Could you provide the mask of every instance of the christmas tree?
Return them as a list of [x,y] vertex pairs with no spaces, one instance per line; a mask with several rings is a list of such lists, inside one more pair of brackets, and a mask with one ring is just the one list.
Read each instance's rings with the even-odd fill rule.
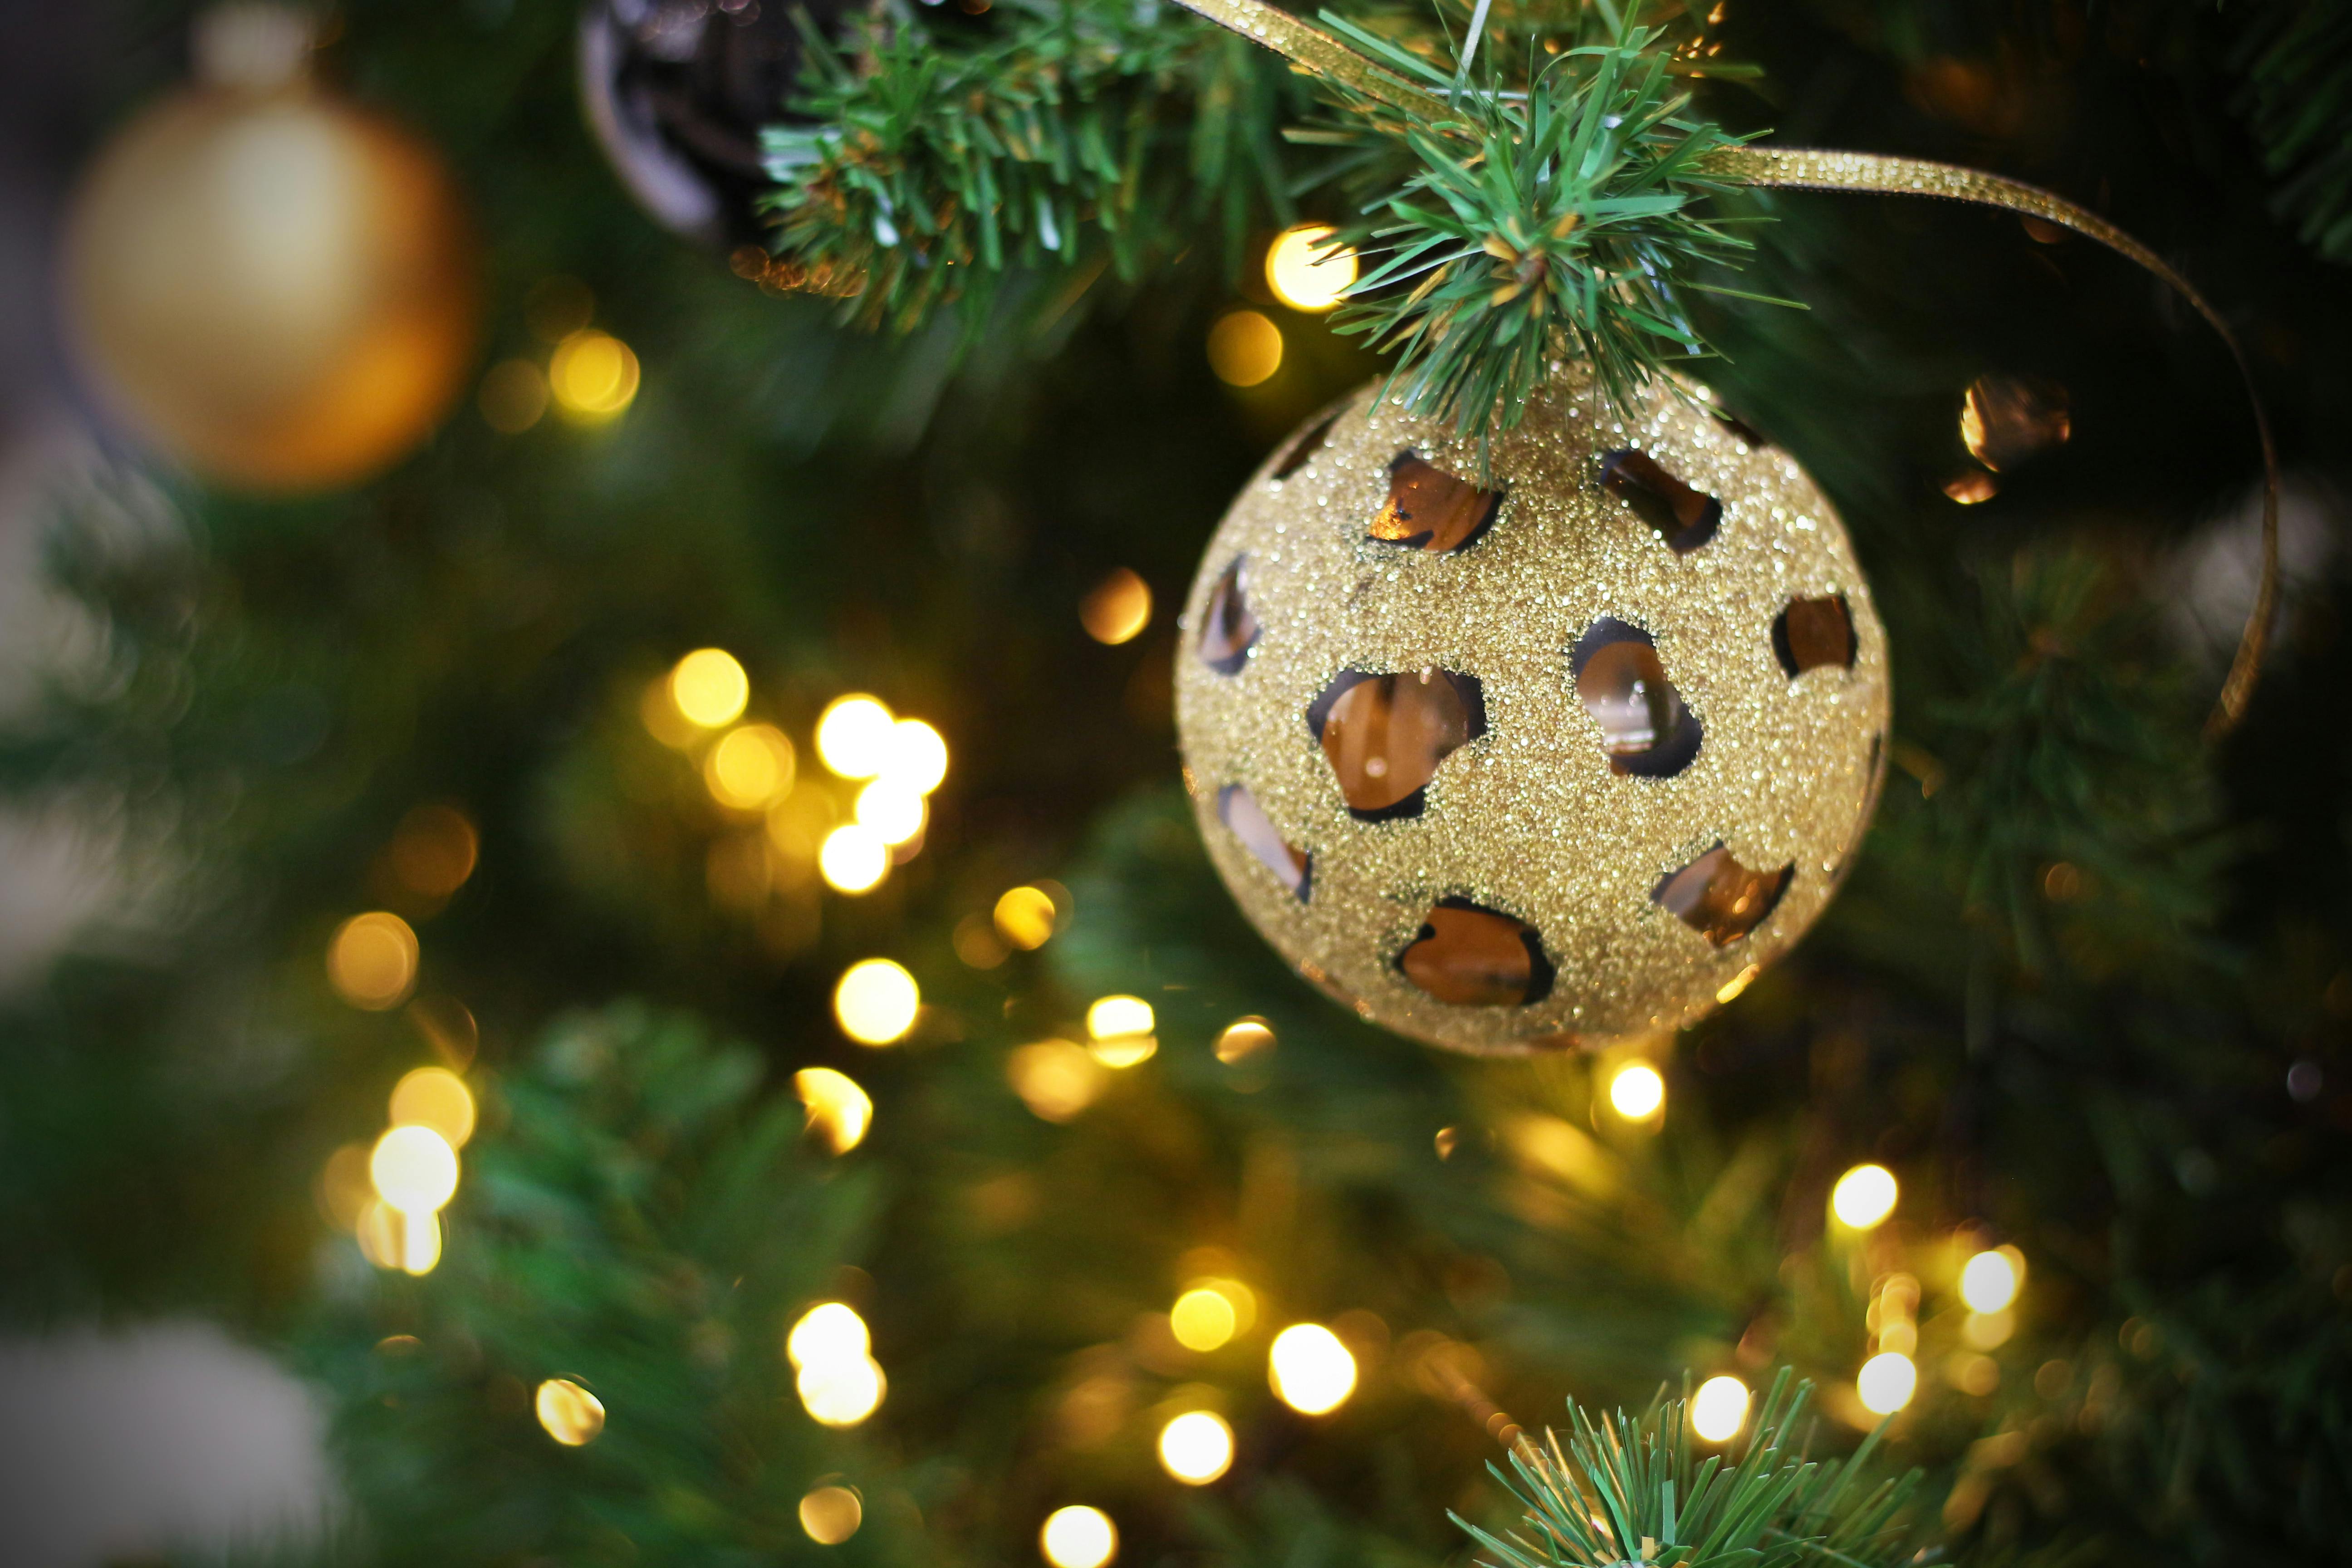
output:
[[[2336,1556],[2352,1525],[2352,869],[2337,525],[2347,392],[2352,28],[2327,5],[1981,7],[1738,0],[1700,9],[1361,0],[1311,16],[1111,0],[793,6],[529,0],[426,9],[352,0],[296,29],[247,10],[147,19],[204,48],[123,54],[102,85],[126,121],[193,91],[226,143],[277,113],[342,160],[319,190],[452,189],[381,209],[357,258],[424,258],[341,314],[336,363],[288,371],[261,339],[160,341],[123,247],[184,278],[254,242],[257,311],[289,311],[332,258],[101,153],[68,262],[67,333],[138,445],[49,491],[47,571],[74,625],[0,736],[7,794],[105,844],[118,898],[0,1004],[0,1290],[16,1329],[198,1315],[310,1382],[329,1411],[336,1524],[323,1537],[151,1543],[166,1562],[937,1563],[2078,1563]],[[1243,918],[1202,842],[1219,781],[1184,774],[1171,689],[1208,629],[1177,610],[1234,496],[1314,447],[1314,416],[1368,381],[1454,444],[1454,486],[1491,485],[1571,363],[1598,420],[1658,403],[1826,493],[1870,582],[1842,601],[1842,665],[1892,672],[1876,811],[1804,945],[1745,966],[1780,889],[1735,929],[1643,910],[1729,978],[1662,1026],[1490,1060],[1434,1050],[1338,1005]],[[1759,153],[1797,146],[1959,165],[2056,194],[2048,208],[1780,188]],[[2252,394],[2284,467],[2278,605],[2262,597],[2265,472]],[[1580,984],[1533,925],[1512,1004]],[[1288,892],[1349,869],[1268,833]],[[185,390],[198,363],[300,395]],[[2214,308],[2096,241],[2104,221]]]

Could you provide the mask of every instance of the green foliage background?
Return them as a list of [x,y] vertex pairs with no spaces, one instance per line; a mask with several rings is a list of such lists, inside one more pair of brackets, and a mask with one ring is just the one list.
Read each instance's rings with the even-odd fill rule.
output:
[[[1507,1523],[1491,1437],[1418,1371],[1440,1334],[1518,1421],[1549,1421],[1563,1398],[1639,1409],[1686,1373],[1791,1365],[1833,1391],[1861,1359],[1870,1268],[1822,1227],[1828,1183],[1861,1157],[1894,1165],[1918,1252],[1969,1220],[2019,1243],[2033,1269],[1998,1392],[1972,1397],[1927,1374],[1888,1447],[1927,1479],[1901,1553],[2068,1563],[2340,1557],[2352,1508],[2348,1350],[2352,829],[2340,552],[2294,595],[2252,720],[2219,752],[2194,739],[2214,668],[2168,629],[2176,549],[2251,482],[2252,436],[2220,347],[2116,258],[1961,209],[1792,194],[1742,198],[1769,226],[1742,283],[1807,310],[1701,300],[1698,325],[1728,356],[1694,367],[1836,497],[1871,574],[1895,646],[1898,773],[1852,885],[1806,946],[1674,1049],[1665,1131],[1635,1137],[1595,1114],[1588,1064],[1455,1062],[1356,1025],[1281,969],[1216,888],[1173,785],[1169,616],[1118,649],[1086,640],[1073,608],[1108,567],[1132,566],[1173,605],[1230,493],[1283,429],[1378,365],[1295,313],[1283,372],[1246,394],[1216,384],[1200,352],[1213,313],[1259,290],[1244,264],[1291,198],[1279,182],[1228,182],[1227,243],[1142,248],[1077,291],[1061,259],[1033,254],[972,313],[885,337],[843,330],[823,301],[766,298],[631,210],[579,123],[567,5],[360,3],[324,59],[344,89],[430,134],[475,197],[488,271],[486,357],[532,353],[524,299],[549,274],[579,277],[646,373],[622,422],[500,437],[465,407],[407,464],[359,493],[265,506],[134,473],[59,500],[58,572],[97,618],[103,651],[0,740],[7,787],[93,813],[153,889],[141,910],[0,1005],[0,1309],[17,1326],[189,1310],[217,1316],[320,1382],[355,1510],[321,1554],[372,1563],[1028,1562],[1045,1512],[1083,1500],[1118,1518],[1128,1563],[1435,1564],[1473,1549],[1445,1513]],[[2352,318],[2315,139],[2279,130],[2284,37],[2322,12],[2163,1],[2013,13],[1921,0],[1729,0],[1719,36],[1759,74],[1701,89],[1729,130],[1979,163],[2088,201],[2181,265],[2239,324],[2291,458],[2320,493],[2342,482]],[[956,758],[924,853],[877,894],[781,918],[715,903],[704,859],[728,826],[635,717],[642,687],[685,649],[716,642],[744,658],[762,712],[803,740],[824,700],[866,689],[944,729]],[[312,1183],[331,1150],[377,1131],[389,1085],[429,1053],[411,1023],[338,1004],[320,958],[404,811],[458,800],[482,829],[480,869],[421,931],[427,984],[480,1018],[485,1107],[441,1269],[420,1282],[373,1274],[315,1211]],[[1068,1126],[1037,1121],[1005,1085],[1004,1057],[1115,989],[1154,1000],[1163,1049]],[[1983,371],[2051,375],[2073,393],[2074,440],[1969,510],[1947,501],[1960,389]],[[891,1385],[871,1424],[829,1434],[791,1401],[782,1330],[824,1293],[857,1300]],[[1283,1411],[1263,1379],[1269,1327],[1356,1312],[1360,1395],[1322,1422]],[[1139,1321],[1166,1307],[1204,1248],[1221,1249],[1268,1316],[1229,1351],[1171,1361]],[[917,1044],[877,1054],[841,1039],[825,1004],[845,963],[880,952],[914,969],[937,1016]],[[1073,889],[1076,921],[1041,952],[979,972],[954,958],[950,932],[1014,881],[1050,874]],[[856,1076],[878,1105],[868,1143],[836,1161],[795,1142],[790,1072],[821,1063]],[[1241,1435],[1234,1476],[1192,1493],[1152,1462],[1153,1417],[1179,1397],[1216,1404]],[[549,1445],[518,1393],[559,1373],[603,1391],[613,1423],[589,1449]],[[829,1474],[864,1490],[868,1527],[839,1549],[798,1535],[793,1502]],[[1242,1070],[1218,1065],[1208,1043],[1240,1013],[1271,1018],[1281,1045]],[[1212,42],[1268,106],[1296,101],[1271,63]],[[177,71],[161,45],[124,58],[126,107]],[[1082,1441],[1069,1395],[1093,1381],[1117,1418]],[[2289,1096],[2293,1062],[2318,1066],[2316,1098]],[[2342,141],[2341,92],[2310,100]],[[1198,26],[1156,12],[1148,44]]]

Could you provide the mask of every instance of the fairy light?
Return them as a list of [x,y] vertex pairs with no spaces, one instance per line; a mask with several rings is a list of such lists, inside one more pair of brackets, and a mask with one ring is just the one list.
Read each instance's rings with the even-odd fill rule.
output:
[[929,814],[923,796],[886,776],[864,785],[855,802],[854,815],[856,825],[872,832],[887,846],[895,847],[910,842],[922,833]]
[[368,1145],[353,1143],[341,1146],[331,1154],[321,1169],[315,1189],[320,1209],[331,1226],[345,1232],[355,1231],[363,1215],[377,1200],[368,1169],[371,1149]]
[[1093,1103],[1108,1086],[1108,1073],[1103,1064],[1086,1049],[1067,1040],[1053,1039],[1024,1045],[1009,1054],[1005,1064],[1008,1082],[1034,1115],[1056,1124],[1069,1121]]
[[1246,1016],[1227,1026],[1220,1034],[1213,1047],[1213,1054],[1220,1063],[1230,1066],[1237,1064],[1273,1048],[1276,1043],[1276,1036],[1266,1019],[1255,1016]]
[[1187,1485],[1207,1485],[1223,1476],[1231,1466],[1234,1447],[1233,1429],[1223,1418],[1209,1411],[1192,1411],[1177,1415],[1163,1426],[1157,1445],[1160,1461],[1171,1476]]
[[339,927],[328,946],[327,965],[330,981],[340,996],[351,1005],[368,1011],[385,1011],[404,1002],[415,984],[421,959],[420,945],[413,929],[400,916],[387,911],[373,911],[351,917]]
[[706,647],[685,655],[672,669],[667,684],[670,701],[681,716],[702,729],[718,729],[731,723],[741,715],[749,702],[751,682],[741,664],[725,649]]
[[1692,1428],[1703,1440],[1715,1443],[1727,1442],[1738,1434],[1745,1423],[1751,1395],[1748,1388],[1740,1379],[1727,1374],[1710,1378],[1701,1384],[1691,1400],[1690,1415]]
[[1227,313],[1212,325],[1206,350],[1213,372],[1224,383],[1238,387],[1256,386],[1273,376],[1280,367],[1285,353],[1282,332],[1269,318],[1258,310],[1243,309]]
[[1255,1316],[1255,1294],[1237,1281],[1216,1279],[1201,1281],[1184,1289],[1171,1309],[1170,1326],[1175,1339],[1187,1349],[1204,1352],[1220,1348],[1249,1327]]
[[712,797],[722,805],[740,811],[762,811],[790,793],[796,773],[796,752],[789,738],[773,726],[758,722],[731,730],[714,745],[704,759],[704,776]]
[[1336,1409],[1347,1400],[1356,1384],[1357,1368],[1353,1355],[1330,1330],[1316,1323],[1299,1323],[1284,1330],[1275,1340],[1269,1352],[1269,1381],[1277,1398],[1305,1415],[1322,1415]]
[[2015,1315],[2011,1310],[2005,1309],[1990,1312],[1971,1311],[1963,1319],[1960,1336],[1972,1349],[1990,1352],[2006,1342],[2014,1333]]
[[877,886],[888,873],[891,856],[890,846],[871,827],[851,822],[834,828],[824,837],[818,852],[818,868],[825,883],[837,891],[859,895]]
[[1056,1510],[1046,1519],[1040,1531],[1040,1552],[1051,1568],[1106,1568],[1118,1551],[1118,1534],[1112,1521],[1099,1510],[1086,1505],[1070,1505]]
[[1985,1314],[2001,1312],[2015,1301],[2022,1284],[2024,1272],[2022,1254],[2012,1246],[1979,1251],[1967,1260],[1959,1278],[1959,1292],[1964,1302],[1975,1312]]
[[913,1026],[920,1007],[919,986],[911,973],[903,966],[888,959],[877,958],[859,961],[844,973],[836,985],[834,1001],[835,1016],[845,1033],[863,1045],[887,1046],[904,1037]]
[[814,1364],[836,1363],[866,1358],[870,1351],[870,1333],[862,1318],[846,1303],[828,1300],[812,1308],[797,1320],[786,1337],[786,1357],[797,1370]]
[[534,1404],[538,1422],[553,1440],[565,1447],[583,1447],[594,1440],[604,1430],[606,1411],[598,1397],[578,1383],[567,1378],[552,1378],[542,1382],[536,1390]]
[[1900,1191],[1895,1177],[1885,1167],[1872,1163],[1852,1167],[1839,1178],[1832,1193],[1832,1210],[1841,1224],[1853,1230],[1868,1230],[1884,1222],[1894,1212]]
[[891,759],[895,740],[896,721],[887,707],[873,697],[853,693],[835,700],[821,713],[815,734],[819,756],[828,769],[845,779],[871,779],[881,773]]
[[588,329],[571,333],[554,347],[547,377],[558,408],[577,423],[598,423],[615,417],[630,405],[638,391],[640,368],[636,356],[624,342],[603,331]]
[[478,861],[479,833],[464,813],[445,803],[432,803],[414,808],[404,816],[385,854],[385,866],[403,889],[422,899],[436,900],[450,898],[470,878]]
[[1155,1017],[1150,1004],[1132,995],[1116,994],[1099,998],[1089,1006],[1087,1020],[1090,1051],[1097,1060],[1113,1068],[1126,1068],[1138,1065],[1156,1053]]
[[1268,286],[1283,303],[1301,311],[1318,312],[1336,308],[1358,275],[1359,261],[1353,249],[1329,247],[1328,243],[1337,231],[1328,225],[1306,224],[1286,228],[1270,244],[1265,266]]
[[879,776],[901,788],[919,795],[929,795],[945,780],[950,759],[946,742],[935,728],[919,719],[899,719],[892,726]]
[[408,1214],[379,1199],[369,1200],[354,1229],[362,1255],[374,1267],[422,1277],[436,1268],[442,1254],[442,1233],[436,1212],[425,1210]]
[[997,900],[992,917],[995,931],[1011,946],[1026,952],[1042,947],[1055,932],[1058,912],[1050,895],[1038,888],[1024,885],[1009,889]]
[[856,1147],[864,1139],[872,1122],[873,1106],[870,1097],[848,1076],[828,1068],[814,1067],[798,1070],[793,1078],[794,1088],[807,1112],[807,1129],[821,1135],[833,1153],[842,1154]]
[[839,1427],[856,1425],[866,1418],[881,1402],[887,1388],[882,1370],[870,1355],[870,1336],[863,1319],[845,1302],[824,1302],[813,1308],[797,1321],[786,1338],[786,1355],[797,1370],[796,1390],[808,1414],[822,1425]]
[[1856,1392],[1864,1406],[1874,1414],[1885,1415],[1901,1410],[1910,1403],[1916,1392],[1917,1377],[1916,1365],[1908,1355],[1895,1352],[1885,1352],[1871,1357],[1861,1368],[1856,1379]]
[[411,1124],[428,1128],[438,1133],[453,1150],[461,1148],[468,1142],[477,1123],[477,1109],[470,1090],[457,1074],[440,1067],[424,1067],[410,1071],[398,1081],[390,1096],[388,1121],[395,1125]]
[[1664,1079],[1654,1068],[1645,1063],[1634,1063],[1622,1068],[1609,1081],[1609,1099],[1613,1110],[1628,1121],[1640,1121],[1651,1119],[1661,1111],[1666,1095]]
[[822,1426],[845,1428],[860,1424],[878,1407],[887,1391],[887,1382],[879,1364],[868,1358],[855,1363],[814,1363],[801,1369],[796,1379],[796,1391],[807,1413]]
[[800,1500],[797,1516],[805,1534],[818,1545],[838,1545],[854,1536],[862,1524],[863,1505],[856,1490],[840,1485],[826,1485],[813,1489]]
[[378,1195],[387,1205],[408,1215],[435,1214],[454,1196],[459,1179],[459,1158],[448,1140],[429,1126],[408,1124],[391,1128],[376,1142],[370,1157],[370,1177]]

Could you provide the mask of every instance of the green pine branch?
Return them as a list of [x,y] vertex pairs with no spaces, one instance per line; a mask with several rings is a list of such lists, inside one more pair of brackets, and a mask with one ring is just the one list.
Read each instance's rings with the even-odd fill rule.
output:
[[1811,1392],[1784,1370],[1776,1380],[1732,1461],[1727,1454],[1695,1458],[1685,1400],[1658,1401],[1642,1416],[1596,1416],[1570,1402],[1570,1441],[1548,1430],[1543,1447],[1522,1441],[1509,1456],[1509,1471],[1489,1468],[1524,1507],[1526,1531],[1500,1535],[1454,1518],[1493,1556],[1489,1568],[1595,1568],[1601,1564],[1657,1564],[1681,1568],[1791,1568],[1822,1563],[1846,1568],[1894,1568],[1912,1552],[1905,1511],[1919,1477],[1871,1479],[1876,1432],[1848,1459],[1807,1459],[1796,1432]]
[[[1400,354],[1394,384],[1415,410],[1451,419],[1467,435],[1516,423],[1527,397],[1563,352],[1590,359],[1621,404],[1674,357],[1706,352],[1682,300],[1687,289],[1736,293],[1706,278],[1748,247],[1700,205],[1728,186],[1700,173],[1705,156],[1734,140],[1690,112],[1683,79],[1733,68],[1670,55],[1664,28],[1588,21],[1556,57],[1539,48],[1549,19],[1523,16],[1497,24],[1482,6],[1457,46],[1436,16],[1374,16],[1378,30],[1326,14],[1323,22],[1360,52],[1430,94],[1431,114],[1417,118],[1328,82],[1333,111],[1300,127],[1301,88],[1273,56],[1172,7],[1077,2],[1014,9],[1002,36],[979,48],[946,48],[912,25],[866,34],[854,60],[812,38],[816,82],[798,105],[812,122],[768,132],[778,253],[848,300],[853,320],[905,331],[951,304],[978,322],[1014,272],[1061,269],[1078,291],[1107,271],[1135,280],[1213,235],[1233,267],[1253,224],[1287,220],[1300,198],[1353,206],[1361,216],[1341,238],[1372,259],[1338,324]],[[1489,24],[1502,34],[1475,91],[1465,88]],[[1283,142],[1326,152],[1318,168],[1298,170]]]
[[835,282],[859,321],[907,331],[950,304],[981,320],[1012,271],[1060,268],[1084,287],[1107,270],[1131,280],[1193,244],[1206,226],[1235,257],[1252,222],[1292,211],[1276,126],[1300,105],[1297,90],[1274,58],[1168,7],[1085,2],[1009,5],[1003,35],[979,48],[947,48],[914,26],[865,35],[866,50],[855,60],[812,38],[816,85],[799,105],[815,123],[771,129],[766,137],[780,254]]
[[1417,412],[1453,420],[1465,436],[1511,426],[1563,349],[1591,362],[1611,396],[1622,405],[1663,370],[1665,357],[1701,354],[1706,347],[1682,304],[1683,289],[1735,292],[1704,279],[1704,269],[1731,263],[1748,244],[1698,211],[1700,202],[1730,187],[1700,173],[1706,156],[1736,140],[1690,113],[1654,29],[1621,25],[1606,42],[1570,48],[1532,71],[1526,92],[1507,91],[1495,70],[1478,92],[1459,90],[1469,58],[1450,68],[1327,14],[1325,23],[1375,60],[1449,101],[1443,118],[1412,123],[1343,89],[1340,105],[1367,133],[1397,138],[1417,168],[1364,205],[1368,216],[1342,237],[1377,262],[1359,282],[1337,324],[1400,354],[1391,383]]

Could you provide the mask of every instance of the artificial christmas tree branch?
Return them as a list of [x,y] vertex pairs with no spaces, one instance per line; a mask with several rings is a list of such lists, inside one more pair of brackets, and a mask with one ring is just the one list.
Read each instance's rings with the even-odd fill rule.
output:
[[[1259,0],[1179,0],[1189,9],[1277,54],[1326,87],[1342,113],[1288,138],[1340,154],[1318,182],[1349,186],[1367,216],[1334,238],[1374,259],[1337,323],[1398,354],[1390,383],[1412,410],[1449,419],[1467,437],[1515,426],[1550,362],[1565,350],[1589,361],[1620,405],[1677,357],[1708,352],[1679,300],[1682,289],[1762,299],[1703,279],[1706,266],[1733,266],[1748,244],[1698,211],[1701,200],[1743,186],[1926,195],[2007,210],[2073,229],[2133,260],[2178,292],[2224,339],[2252,407],[2264,468],[2262,579],[2206,731],[2218,739],[2242,719],[2260,669],[2277,597],[2278,462],[2267,416],[2241,347],[2224,318],[2168,262],[2095,213],[2024,183],[1954,165],[1864,153],[1747,146],[1696,116],[1673,87],[1660,31],[1613,17],[1603,41],[1565,48],[1512,89],[1493,68],[1476,90],[1466,89],[1475,31],[1451,61],[1325,13],[1328,32]],[[949,300],[983,308],[1007,266],[1055,259],[1136,277],[1152,255],[1173,253],[1213,195],[1230,249],[1246,225],[1253,182],[1274,212],[1286,215],[1291,184],[1269,142],[1282,96],[1228,58],[1187,44],[1148,12],[1072,5],[1025,22],[1007,41],[967,54],[940,51],[909,29],[879,42],[857,70],[831,56],[824,89],[803,105],[820,123],[769,133],[781,250],[798,277],[853,294],[852,315],[907,330]],[[1192,101],[1187,159],[1171,160],[1165,124],[1181,88]]]

